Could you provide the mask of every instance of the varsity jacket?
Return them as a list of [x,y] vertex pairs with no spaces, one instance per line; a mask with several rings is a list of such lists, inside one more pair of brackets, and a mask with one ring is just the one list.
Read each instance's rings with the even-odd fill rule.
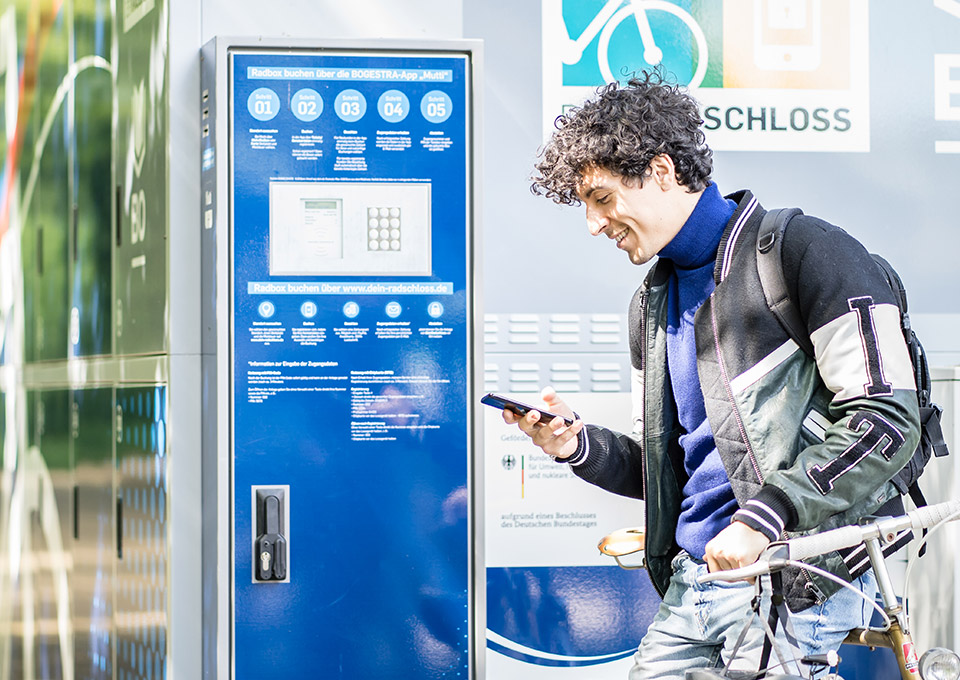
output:
[[[699,378],[715,442],[740,508],[734,517],[774,539],[852,524],[863,516],[903,505],[890,479],[906,464],[919,442],[919,415],[912,368],[900,327],[900,315],[892,291],[867,251],[843,230],[805,214],[791,220],[783,245],[784,270],[792,296],[810,333],[816,359],[811,359],[788,335],[766,305],[757,270],[757,234],[764,210],[749,191],[728,196],[738,204],[720,242],[714,273],[716,288],[694,316]],[[581,433],[579,449],[568,461],[576,475],[614,493],[646,500],[646,567],[656,589],[663,596],[671,574],[670,562],[679,549],[674,539],[686,477],[678,438],[681,433],[666,364],[667,291],[671,262],[660,259],[632,299],[629,315],[633,392],[633,431],[624,435],[589,423]],[[783,577],[787,604],[796,612],[828,597],[840,586],[806,570],[788,570]],[[870,567],[863,547],[822,557],[818,565],[850,581]],[[907,542],[904,535],[887,552]]]

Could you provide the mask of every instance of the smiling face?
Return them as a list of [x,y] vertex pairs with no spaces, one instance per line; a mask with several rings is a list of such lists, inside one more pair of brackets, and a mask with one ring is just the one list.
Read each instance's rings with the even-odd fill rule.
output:
[[702,192],[688,192],[685,186],[678,184],[673,163],[669,156],[662,154],[653,159],[642,183],[637,179],[627,179],[595,165],[584,170],[577,194],[586,207],[587,224],[591,234],[596,236],[603,235],[615,241],[617,247],[627,253],[633,263],[639,265],[648,262],[675,237],[692,212]]

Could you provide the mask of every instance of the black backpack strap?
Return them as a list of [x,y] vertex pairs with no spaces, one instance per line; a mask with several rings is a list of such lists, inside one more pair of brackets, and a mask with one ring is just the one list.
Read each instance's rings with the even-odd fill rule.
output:
[[776,646],[776,641],[775,637],[778,623],[782,626],[786,640],[792,650],[799,650],[800,646],[793,632],[788,616],[788,611],[782,585],[782,572],[776,571],[770,574],[771,590],[771,602],[762,650],[758,672],[764,671],[768,668],[771,651],[775,651],[778,657],[780,666],[786,671],[787,660],[781,654],[780,650]]
[[871,256],[885,277],[896,299],[900,312],[902,333],[906,342],[913,368],[919,403],[921,408],[929,406],[932,387],[932,383],[926,356],[920,343],[912,329],[909,315],[906,289],[901,279],[896,271],[888,261],[879,255],[872,253]]
[[757,238],[757,264],[760,281],[768,306],[787,333],[809,357],[814,357],[814,348],[805,324],[796,306],[790,298],[782,264],[782,249],[784,232],[788,222],[796,215],[803,213],[797,208],[783,208],[768,211],[762,218]]
[[949,450],[944,438],[941,421],[942,415],[942,409],[939,405],[931,403],[929,406],[920,407],[921,430],[924,438],[920,444],[926,447],[937,457],[942,457],[949,454]]

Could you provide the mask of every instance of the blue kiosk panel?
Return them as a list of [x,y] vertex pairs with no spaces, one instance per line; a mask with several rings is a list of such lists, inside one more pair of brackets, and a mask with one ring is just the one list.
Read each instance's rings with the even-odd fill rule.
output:
[[457,52],[229,51],[232,256],[234,644],[235,677],[279,678],[412,679],[467,678],[469,671],[468,393],[471,359],[470,184],[470,57]]

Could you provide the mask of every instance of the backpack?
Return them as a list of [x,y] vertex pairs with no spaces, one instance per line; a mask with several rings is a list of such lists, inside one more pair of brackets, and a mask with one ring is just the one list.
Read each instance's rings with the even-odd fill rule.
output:
[[[881,256],[870,253],[873,259],[885,276],[893,292],[900,311],[901,328],[912,363],[917,390],[917,397],[920,410],[920,441],[916,450],[904,468],[891,480],[901,494],[909,494],[917,508],[927,504],[918,485],[918,480],[931,455],[942,457],[949,453],[941,428],[941,407],[931,401],[931,381],[926,354],[910,323],[905,289],[899,276],[892,266]],[[790,219],[801,212],[798,208],[770,210],[762,219],[757,238],[757,264],[760,281],[768,306],[791,338],[813,359],[814,349],[809,334],[796,306],[790,298],[783,270],[782,257],[783,234]]]

